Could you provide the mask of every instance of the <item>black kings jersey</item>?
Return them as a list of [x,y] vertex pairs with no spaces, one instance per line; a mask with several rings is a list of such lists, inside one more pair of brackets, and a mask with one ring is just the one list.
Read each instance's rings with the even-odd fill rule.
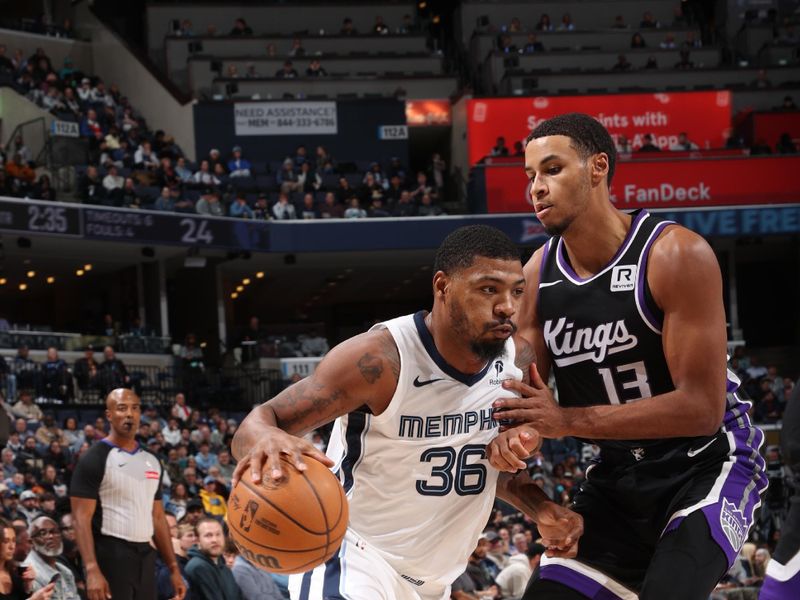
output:
[[[563,239],[559,237],[552,237],[545,246],[541,264],[537,311],[545,342],[552,361],[560,405],[566,407],[580,407],[602,404],[622,404],[673,391],[674,387],[663,351],[661,332],[663,313],[653,300],[647,283],[646,272],[649,252],[655,239],[672,222],[661,220],[642,210],[633,213],[630,230],[615,256],[600,272],[586,279],[579,277],[571,267]],[[602,447],[628,448],[634,446],[646,446],[658,440],[642,441],[631,440],[627,442],[599,442]]]

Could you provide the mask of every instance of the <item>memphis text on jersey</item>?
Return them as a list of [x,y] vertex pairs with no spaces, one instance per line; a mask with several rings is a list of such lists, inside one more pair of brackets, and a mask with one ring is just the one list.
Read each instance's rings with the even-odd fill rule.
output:
[[498,427],[497,421],[493,419],[493,409],[483,409],[479,411],[426,416],[406,415],[400,415],[398,436],[402,438],[419,439],[424,438],[436,438],[487,430]]

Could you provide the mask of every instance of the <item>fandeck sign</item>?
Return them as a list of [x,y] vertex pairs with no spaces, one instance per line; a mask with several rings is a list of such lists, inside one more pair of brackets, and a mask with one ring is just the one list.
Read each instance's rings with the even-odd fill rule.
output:
[[[718,159],[696,159],[618,162],[611,186],[611,199],[618,208],[625,210],[644,208],[650,209],[800,203],[800,185],[794,174],[800,172],[800,156]],[[530,212],[529,183],[521,159],[518,165],[485,166],[487,209],[490,213]]]
[[490,153],[498,137],[503,136],[510,151],[516,141],[525,139],[529,132],[545,120],[563,113],[580,112],[592,115],[605,126],[613,137],[624,135],[630,140],[634,151],[642,146],[644,134],[652,134],[656,145],[664,149],[677,142],[679,132],[687,132],[690,139],[701,148],[723,148],[731,127],[731,93],[727,91],[583,96],[474,99],[468,100],[468,140],[470,165],[475,164]]

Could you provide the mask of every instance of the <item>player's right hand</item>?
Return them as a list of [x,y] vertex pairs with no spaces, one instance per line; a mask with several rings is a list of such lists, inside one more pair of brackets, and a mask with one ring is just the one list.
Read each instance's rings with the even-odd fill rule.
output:
[[88,600],[108,600],[112,598],[109,584],[98,568],[95,569],[87,570],[87,575],[86,584]]
[[487,458],[492,466],[500,471],[514,473],[527,467],[524,460],[537,451],[541,445],[542,440],[537,430],[529,425],[518,425],[501,432],[487,445],[486,452]]
[[232,476],[232,486],[236,485],[245,472],[249,469],[251,478],[254,483],[260,483],[262,479],[262,474],[275,481],[279,481],[284,477],[280,458],[281,454],[286,454],[300,472],[307,468],[302,457],[307,455],[329,467],[333,466],[334,462],[307,440],[291,435],[274,426],[268,426],[259,440],[238,463]]

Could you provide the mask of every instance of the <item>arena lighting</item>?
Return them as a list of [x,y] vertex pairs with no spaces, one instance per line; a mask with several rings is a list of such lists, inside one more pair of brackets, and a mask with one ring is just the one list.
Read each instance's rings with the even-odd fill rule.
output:
[[27,290],[28,286],[26,283],[20,283],[19,286],[19,290],[22,291],[23,291]]
[[3,278],[0,278],[0,285],[6,285],[7,283],[7,279],[5,277],[1,277]]
[[30,278],[34,278],[36,274],[36,272],[32,270],[31,270],[27,272],[27,277]]
[[244,286],[240,285],[236,287],[236,291],[239,292],[243,292],[244,290]]
[[256,278],[260,279],[264,278],[265,275],[263,271],[260,271],[255,274]]
[[85,264],[83,268],[84,270],[84,271],[88,272],[92,270],[93,266],[92,264]]
[[46,282],[49,284],[53,284],[55,281],[55,277],[51,276],[49,276],[46,278]]
[[76,270],[76,275],[80,277],[84,275],[84,273],[85,273],[83,269],[80,269]]
[[252,281],[248,278],[244,278],[242,281],[243,284],[245,285],[249,285],[251,282]]
[[235,299],[238,298],[238,293],[234,292],[230,294],[231,299]]

